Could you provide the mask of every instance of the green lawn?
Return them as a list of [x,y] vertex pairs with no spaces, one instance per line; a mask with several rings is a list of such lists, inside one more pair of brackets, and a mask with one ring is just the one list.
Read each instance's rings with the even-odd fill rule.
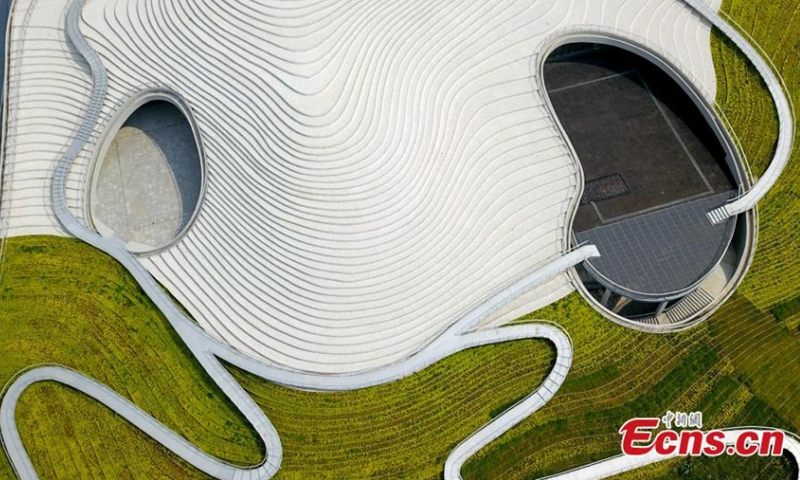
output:
[[[799,317],[792,306],[800,294],[800,241],[794,232],[800,221],[800,162],[794,161],[760,209],[759,243],[754,265],[736,296],[708,322],[686,333],[662,336],[633,332],[603,319],[576,294],[519,321],[547,319],[563,324],[575,342],[575,361],[565,386],[547,406],[476,455],[465,467],[464,478],[523,479],[571,468],[619,453],[618,427],[632,415],[661,415],[663,411],[703,409],[708,427],[753,424],[771,425],[800,431]],[[8,241],[0,293],[0,329],[3,345],[0,378],[4,384],[15,372],[29,365],[50,361],[71,366],[111,386],[206,451],[237,464],[252,464],[263,458],[262,446],[243,420],[191,358],[167,323],[117,263],[77,241],[51,237],[28,237]],[[461,440],[538,385],[549,370],[553,352],[545,342],[530,340],[475,349],[457,354],[408,379],[372,389],[339,393],[310,393],[286,389],[238,371],[233,372],[276,425],[284,446],[283,478],[439,478],[446,454]],[[98,404],[60,385],[40,384],[24,394],[17,413],[20,430],[42,478],[197,478],[201,475]],[[764,171],[775,139],[775,113],[757,77],[718,34],[711,42],[719,75],[719,103],[739,134],[755,173]],[[788,84],[796,103],[800,103],[800,7],[796,0],[727,0],[723,6],[766,48]],[[781,460],[725,459],[668,462],[624,476],[632,478],[784,478],[792,467]],[[0,462],[0,477],[12,476],[4,457]]]
[[[8,240],[4,275],[0,284],[0,329],[3,335],[2,384],[23,367],[45,362],[66,364],[107,384],[210,453],[239,464],[259,463],[264,453],[256,437],[185,350],[164,319],[114,260],[74,240],[54,237],[27,237]],[[493,414],[510,399],[517,399],[533,391],[550,371],[554,353],[550,344],[537,339],[476,348],[453,356],[409,378],[385,386],[345,393],[310,393],[283,388],[241,372],[233,372],[275,423],[286,451],[280,478],[363,478],[373,475],[384,477],[407,471],[414,478],[437,478],[448,453],[461,440],[491,419]],[[34,386],[24,394],[18,408],[18,425],[41,478],[195,478],[201,475],[99,404],[68,388],[51,382]],[[0,475],[11,477],[10,467],[3,456]]]
[[[210,379],[194,361],[165,320],[116,261],[74,240],[52,237],[28,237],[8,240],[0,291],[0,329],[3,333],[3,359],[0,363],[0,384],[24,367],[41,363],[58,363],[72,367],[110,386],[207,451],[235,463],[252,464],[262,460],[262,448],[257,438],[233,406],[229,405]],[[162,472],[172,472],[170,476],[188,475],[189,467],[163,454],[137,431],[99,405],[64,387],[50,384],[38,384],[22,396],[18,412],[21,434],[36,460],[36,466],[43,478],[73,478],[95,476],[125,465],[133,477],[157,476]],[[9,468],[4,456],[0,471],[9,476]]]

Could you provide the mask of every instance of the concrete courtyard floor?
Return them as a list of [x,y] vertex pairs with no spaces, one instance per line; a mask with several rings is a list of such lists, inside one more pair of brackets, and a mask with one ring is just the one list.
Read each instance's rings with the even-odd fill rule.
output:
[[189,220],[195,208],[201,182],[198,156],[190,126],[178,109],[166,102],[155,102],[145,105],[132,115],[117,133],[100,168],[98,181],[92,196],[93,216],[115,232],[116,236],[124,240],[157,247],[167,244],[178,234]]

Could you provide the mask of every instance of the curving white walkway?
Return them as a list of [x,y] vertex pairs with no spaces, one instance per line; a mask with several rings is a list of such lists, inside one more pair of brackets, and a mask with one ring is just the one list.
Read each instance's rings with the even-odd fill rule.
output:
[[[214,478],[237,479],[256,479],[269,478],[276,473],[280,465],[280,457],[274,449],[280,445],[270,444],[269,463],[264,463],[253,468],[241,468],[223,462],[206,454],[183,438],[173,432],[131,402],[107,387],[77,372],[61,366],[48,366],[33,369],[17,376],[13,384],[5,391],[0,412],[0,426],[2,426],[3,444],[16,473],[21,479],[36,478],[35,468],[25,451],[19,432],[10,425],[15,425],[15,407],[22,394],[27,388],[35,383],[53,381],[70,387],[100,402],[187,462]],[[275,440],[270,437],[266,438],[262,437],[262,441]]]
[[683,0],[706,18],[723,33],[743,52],[762,78],[766,85],[773,100],[778,118],[778,138],[774,155],[766,171],[745,194],[731,202],[710,212],[708,216],[714,224],[753,209],[766,196],[775,184],[790,160],[793,148],[795,131],[793,107],[784,87],[782,80],[758,50],[741,33],[701,0]]
[[[229,479],[270,478],[279,470],[283,451],[277,432],[262,411],[221,365],[216,356],[269,380],[288,386],[321,390],[346,390],[377,385],[408,376],[455,352],[482,345],[527,338],[541,338],[551,340],[557,348],[557,363],[543,384],[524,400],[525,412],[529,414],[549,399],[564,381],[572,359],[572,347],[569,338],[556,326],[543,324],[525,325],[475,332],[468,331],[486,317],[527,291],[538,286],[579,262],[599,254],[594,246],[585,246],[544,265],[534,273],[518,280],[480,304],[417,354],[403,361],[375,370],[357,374],[334,376],[292,371],[260,362],[213,338],[183,314],[120,240],[101,236],[85,226],[72,215],[67,205],[66,181],[75,158],[85,146],[100,115],[99,106],[106,93],[107,79],[103,63],[80,32],[78,20],[84,0],[74,0],[66,16],[66,31],[69,40],[90,67],[93,87],[81,126],[54,171],[51,190],[54,212],[69,233],[116,258],[131,274],[169,321],[203,367],[252,425],[265,445],[267,454],[262,464],[253,468],[237,468],[206,455],[119,395],[84,376],[61,367],[40,367],[21,374],[6,391],[0,406],[0,439],[16,474],[24,480],[39,478],[25,449],[15,423],[15,409],[19,398],[27,387],[38,381],[57,381],[73,387],[102,402],[170,450],[212,477]],[[465,442],[472,449],[478,449],[524,418],[518,406],[500,416]],[[462,458],[447,470],[458,477]]]

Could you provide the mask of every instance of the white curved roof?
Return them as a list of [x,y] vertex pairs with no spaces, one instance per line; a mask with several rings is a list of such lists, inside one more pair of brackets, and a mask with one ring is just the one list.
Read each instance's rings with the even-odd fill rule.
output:
[[[708,27],[680,0],[546,0],[481,2],[453,0],[329,1],[205,0],[106,0],[87,3],[82,30],[103,59],[110,80],[104,114],[109,117],[134,90],[157,85],[177,90],[194,110],[207,157],[208,187],[201,213],[186,237],[172,249],[143,261],[149,270],[185,305],[202,326],[243,351],[289,367],[318,372],[344,373],[376,368],[413,353],[491,293],[563,252],[570,204],[578,194],[579,171],[534,85],[532,57],[548,38],[564,27],[595,25],[625,31],[673,57],[704,86],[710,99],[716,92]],[[90,80],[66,47],[62,33],[66,0],[17,0],[11,34],[8,132],[5,144],[2,208],[6,235],[60,232],[49,210],[48,173],[80,118]],[[497,323],[553,300],[571,291],[564,275],[514,302],[485,323]],[[71,176],[73,210],[82,216],[88,150]]]

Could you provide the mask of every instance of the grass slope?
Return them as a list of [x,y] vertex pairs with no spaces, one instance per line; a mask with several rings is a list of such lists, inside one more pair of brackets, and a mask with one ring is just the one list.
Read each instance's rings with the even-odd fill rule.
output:
[[[238,411],[226,401],[213,383],[185,350],[168,324],[120,265],[110,258],[77,241],[55,237],[30,237],[8,240],[0,289],[0,324],[3,358],[0,364],[0,383],[4,384],[18,371],[28,366],[43,363],[58,363],[74,368],[108,385],[202,448],[231,462],[242,464],[258,463],[262,459],[261,445]],[[43,478],[82,478],[102,476],[111,464],[126,465],[130,476],[140,478],[159,475],[163,472],[194,472],[164,455],[156,456],[157,448],[137,437],[138,433],[103,407],[64,387],[40,384],[25,393],[20,402],[18,417],[23,439],[37,459],[36,466]],[[0,470],[9,474],[8,465],[3,456]]]
[[[0,381],[4,383],[28,364],[53,363],[65,364],[104,382],[207,451],[235,464],[259,463],[264,453],[253,433],[191,358],[167,323],[114,260],[77,241],[55,237],[27,237],[8,240],[4,275],[0,284],[0,329],[3,333],[3,360],[0,364]],[[548,373],[555,354],[545,341],[529,340],[478,348],[457,354],[414,376],[387,386],[345,393],[312,393],[286,389],[238,371],[234,373],[275,423],[286,450],[279,478],[339,478],[394,477],[404,471],[414,478],[437,478],[447,454],[458,442],[487,422],[504,401],[528,395]],[[23,395],[18,408],[18,424],[24,441],[42,478],[197,478],[203,476],[105,408],[67,387],[52,383],[37,384]],[[0,478],[13,476],[5,457],[0,458]]]

